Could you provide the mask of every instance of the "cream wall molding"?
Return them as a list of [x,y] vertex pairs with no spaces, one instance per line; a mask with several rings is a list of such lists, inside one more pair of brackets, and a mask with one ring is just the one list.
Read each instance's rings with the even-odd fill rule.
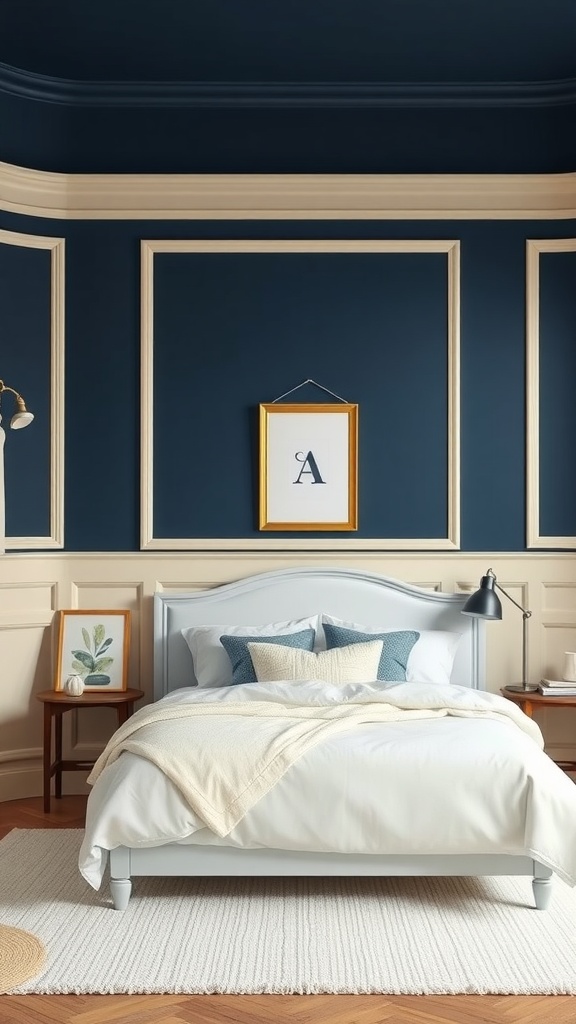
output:
[[434,175],[224,174],[73,174],[39,170],[0,162],[0,210],[29,216],[62,219],[260,220],[441,219],[576,219],[576,174],[440,174]]
[[16,549],[39,549],[62,548],[64,544],[64,393],[65,335],[65,242],[64,238],[19,233],[0,229],[0,244],[48,250],[50,258],[50,424],[41,424],[37,421],[38,427],[50,435],[50,534],[46,536],[5,536],[5,547]]
[[551,239],[527,240],[526,247],[526,436],[527,456],[526,469],[527,477],[526,524],[528,548],[571,549],[576,548],[576,536],[549,536],[540,534],[540,317],[540,254],[576,252],[576,238],[564,239]]
[[[457,551],[447,556],[445,552],[431,550],[424,553],[412,550],[391,551],[384,556],[375,549],[367,548],[361,552],[362,563],[373,554],[375,558],[385,557],[389,561],[400,561],[404,562],[440,559],[462,559],[481,560],[480,568],[484,570],[480,575],[484,575],[487,568],[496,565],[504,560],[547,560],[556,555],[564,561],[576,561],[576,552],[523,551]],[[47,551],[40,556],[35,552],[12,552],[0,557],[0,582],[9,572],[19,572],[18,566],[42,557],[48,560],[74,562],[79,559],[104,563],[118,561],[142,561],[162,564],[167,556],[160,549],[144,552],[140,551]],[[220,548],[184,553],[180,556],[184,564],[215,563],[222,562],[230,566],[236,553],[242,558],[242,549],[237,546],[230,548]],[[339,565],[348,561],[358,565],[359,554],[352,551],[344,552],[333,549]],[[328,564],[331,549],[327,549],[324,554],[319,555],[317,559],[303,552],[302,564]],[[256,564],[261,560],[270,561],[269,550],[256,550],[249,553],[250,562]],[[571,587],[573,580],[565,583],[549,581],[542,585],[548,587]],[[290,553],[291,565],[295,556]],[[576,570],[576,564],[572,570],[572,575]]]
[[[457,550],[460,545],[460,243],[456,240],[405,240],[383,241],[351,240],[260,240],[237,240],[199,241],[179,240],[142,240],[141,248],[141,550],[197,550],[201,549],[270,550],[402,550],[408,548],[416,550]],[[267,536],[247,538],[160,538],[154,536],[154,372],[154,256],[159,253],[238,253],[359,253],[445,253],[447,261],[447,438],[447,536],[443,538],[398,538],[274,539]]]

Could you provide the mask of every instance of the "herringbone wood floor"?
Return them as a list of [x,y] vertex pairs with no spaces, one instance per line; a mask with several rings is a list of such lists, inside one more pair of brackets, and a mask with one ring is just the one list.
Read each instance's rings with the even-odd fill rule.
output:
[[[174,995],[130,996],[67,996],[0,996],[0,1024],[57,1024],[62,1021],[68,1024],[249,1024],[402,1024],[542,1024],[576,1024],[576,997],[456,996],[451,997],[322,995],[308,996],[196,996]],[[40,797],[0,804],[0,839],[13,828],[81,828],[84,823],[85,798],[68,796],[52,803],[52,813],[44,816]]]

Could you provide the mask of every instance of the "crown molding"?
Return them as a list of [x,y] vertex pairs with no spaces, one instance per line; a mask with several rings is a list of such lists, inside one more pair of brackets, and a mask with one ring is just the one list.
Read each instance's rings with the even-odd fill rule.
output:
[[354,220],[375,219],[408,220],[445,219],[576,219],[576,174],[510,175],[369,175],[163,174],[70,174],[32,169],[0,162],[0,210],[28,216],[59,219],[224,220]]
[[72,80],[37,73],[0,63],[0,92],[23,99],[82,108],[90,107],[109,108],[257,108],[261,109],[302,108],[326,109],[335,108],[471,108],[564,106],[576,103],[576,79],[566,79],[536,82],[305,82],[96,81]]

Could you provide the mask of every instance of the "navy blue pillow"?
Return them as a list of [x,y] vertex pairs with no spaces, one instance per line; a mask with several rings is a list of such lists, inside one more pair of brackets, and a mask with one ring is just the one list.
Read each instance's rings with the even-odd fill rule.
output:
[[314,646],[315,638],[315,631],[312,627],[295,633],[270,636],[245,636],[221,635],[220,640],[230,659],[232,666],[232,684],[249,683],[256,682],[257,680],[250,654],[247,647],[248,643],[270,643],[312,651]]
[[412,630],[378,633],[365,633],[328,623],[322,623],[326,638],[327,649],[331,649],[368,641],[383,640],[382,654],[379,663],[377,679],[383,681],[406,681],[406,667],[410,653],[420,635],[417,631]]

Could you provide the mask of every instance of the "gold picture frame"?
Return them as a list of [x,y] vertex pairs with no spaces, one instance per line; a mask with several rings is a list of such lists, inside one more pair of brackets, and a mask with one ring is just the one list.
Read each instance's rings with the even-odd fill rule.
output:
[[109,610],[74,609],[59,611],[57,659],[54,690],[63,690],[67,679],[72,673],[82,676],[86,692],[116,692],[126,690],[128,685],[128,666],[130,643],[130,628],[131,614],[129,610]]
[[353,531],[358,528],[358,405],[341,402],[337,404],[322,403],[282,404],[260,404],[259,515],[259,530],[266,531]]

